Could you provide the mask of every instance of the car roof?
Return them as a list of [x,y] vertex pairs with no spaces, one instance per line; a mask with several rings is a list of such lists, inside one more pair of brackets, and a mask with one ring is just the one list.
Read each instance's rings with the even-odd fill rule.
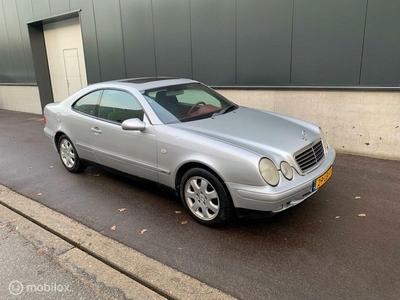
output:
[[128,87],[126,86],[132,87],[136,89],[142,93],[146,90],[155,89],[162,87],[169,86],[184,84],[192,83],[196,83],[198,82],[193,80],[184,78],[162,77],[145,77],[141,78],[134,78],[118,80],[104,82],[93,84],[99,87]]

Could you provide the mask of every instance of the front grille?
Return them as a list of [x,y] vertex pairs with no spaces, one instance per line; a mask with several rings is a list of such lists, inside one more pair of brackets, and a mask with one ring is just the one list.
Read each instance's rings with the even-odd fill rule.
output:
[[301,170],[304,173],[311,169],[324,159],[324,152],[323,145],[321,141],[320,141],[309,148],[308,148],[295,156],[295,159]]

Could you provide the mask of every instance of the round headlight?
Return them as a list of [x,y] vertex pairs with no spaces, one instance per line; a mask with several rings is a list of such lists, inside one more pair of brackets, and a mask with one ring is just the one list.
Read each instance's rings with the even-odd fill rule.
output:
[[274,163],[270,160],[266,158],[264,158],[260,160],[259,165],[260,172],[263,178],[268,184],[272,186],[276,186],[279,182],[279,174],[277,169]]
[[293,176],[293,170],[292,168],[287,162],[283,161],[280,166],[282,174],[283,174],[286,179],[291,180],[292,180]]
[[328,148],[329,150],[329,146],[328,141],[325,134],[321,128],[319,128],[319,131],[321,138],[324,148],[324,149],[326,152]]

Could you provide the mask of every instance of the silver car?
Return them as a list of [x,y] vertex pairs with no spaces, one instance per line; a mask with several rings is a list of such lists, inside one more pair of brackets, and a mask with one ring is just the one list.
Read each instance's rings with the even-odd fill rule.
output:
[[80,172],[89,164],[93,163],[156,182],[175,191],[182,200],[183,204],[196,221],[208,226],[219,226],[228,222],[235,215],[248,216],[278,213],[298,204],[316,192],[332,176],[332,167],[335,157],[335,150],[329,147],[322,131],[318,126],[295,118],[236,105],[202,83],[187,79],[161,78],[140,78],[92,84],[61,102],[48,104],[44,109],[45,123],[44,133],[51,139],[65,168],[71,172]]

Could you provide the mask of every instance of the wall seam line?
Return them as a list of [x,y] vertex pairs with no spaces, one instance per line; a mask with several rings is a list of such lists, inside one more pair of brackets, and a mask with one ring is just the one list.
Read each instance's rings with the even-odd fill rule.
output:
[[121,27],[122,43],[123,56],[124,60],[125,78],[128,78],[127,67],[126,58],[125,43],[123,26],[122,17],[121,5],[121,1],[119,0],[118,2],[119,6],[120,22]]
[[190,39],[190,51],[191,69],[191,78],[194,79],[193,59],[193,47],[192,30],[192,17],[191,4],[191,0],[189,0],[189,21]]
[[289,74],[289,85],[292,85],[292,74],[293,56],[293,48],[294,30],[294,18],[295,4],[295,0],[293,0],[292,10],[292,14],[291,39],[291,48],[290,57]]
[[154,18],[154,13],[153,0],[151,0],[151,7],[152,23],[153,41],[154,54],[154,58],[155,74],[156,78],[158,75],[157,61],[156,48],[155,29]]
[[97,32],[96,15],[95,11],[94,4],[93,0],[91,0],[92,6],[93,15],[94,23],[94,27],[96,39],[96,44],[98,60],[99,65],[100,81],[103,81],[101,68],[100,53],[99,49],[98,40],[97,36],[98,36]]
[[364,50],[365,44],[365,40],[366,30],[367,22],[368,8],[369,0],[366,0],[366,8],[365,12],[364,27],[363,37],[361,53],[360,63],[359,80],[359,86],[361,86],[362,69],[363,63]]

